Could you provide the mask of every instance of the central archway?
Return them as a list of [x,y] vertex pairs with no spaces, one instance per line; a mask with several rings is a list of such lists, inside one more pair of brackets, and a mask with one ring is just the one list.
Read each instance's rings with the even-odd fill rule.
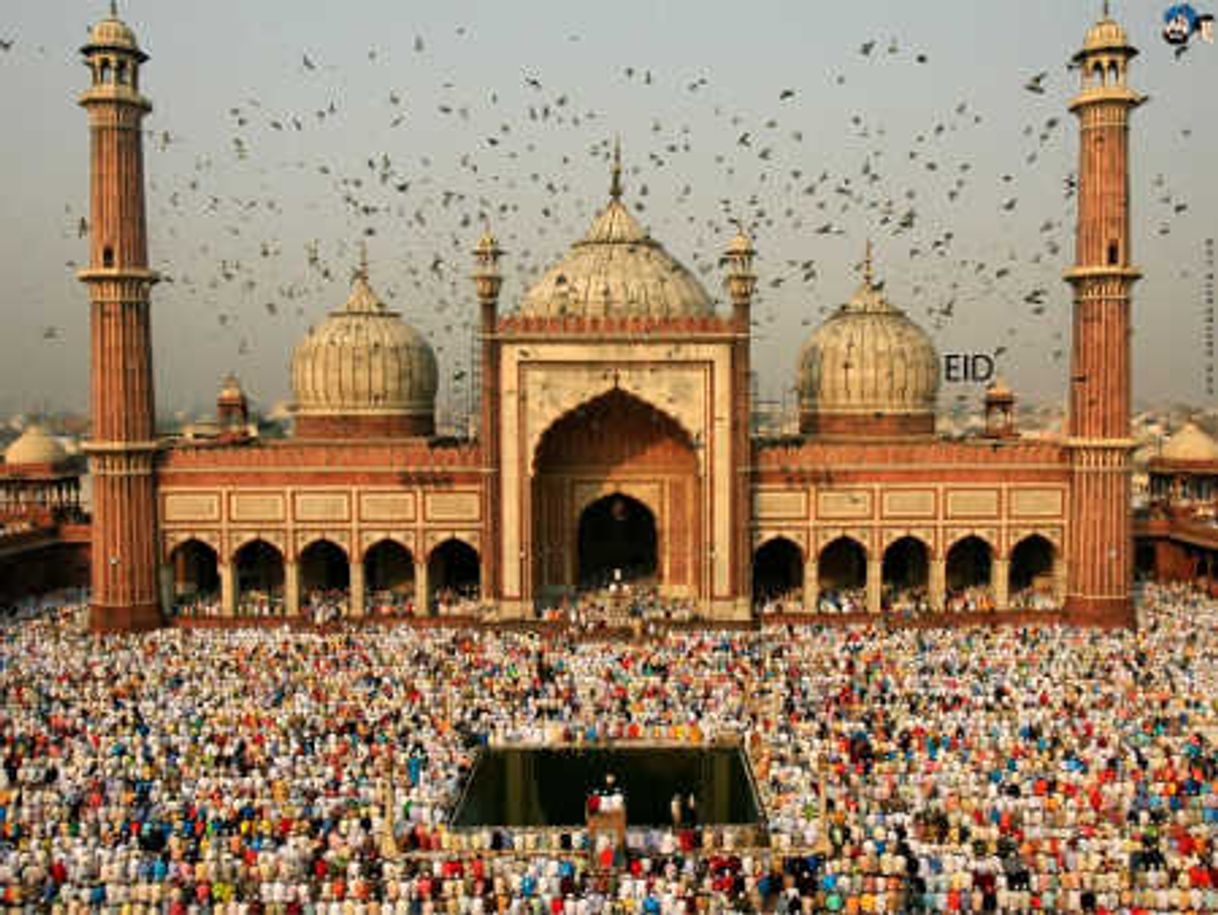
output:
[[602,588],[615,582],[653,584],[658,570],[658,536],[655,515],[643,502],[621,493],[612,493],[591,503],[581,512],[578,528],[578,583],[581,588]]
[[531,504],[533,583],[530,589],[540,608],[552,606],[576,589],[610,584],[617,568],[623,579],[653,584],[663,596],[693,599],[701,595],[703,566],[707,553],[703,538],[703,497],[697,450],[689,434],[672,416],[636,395],[614,388],[563,415],[544,433],[536,449]]

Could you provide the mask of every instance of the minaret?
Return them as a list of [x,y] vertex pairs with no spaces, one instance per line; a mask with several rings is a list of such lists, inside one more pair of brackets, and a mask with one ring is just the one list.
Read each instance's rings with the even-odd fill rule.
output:
[[753,267],[756,251],[742,227],[724,252],[723,260],[727,268],[725,283],[732,306],[732,381],[733,399],[731,423],[732,465],[735,471],[733,479],[733,524],[735,532],[732,561],[734,594],[739,602],[742,619],[751,613],[752,591],[752,508],[751,371],[750,356],[751,334],[751,307],[757,279]]
[[486,546],[483,552],[482,598],[496,600],[500,594],[498,516],[500,510],[499,393],[499,351],[496,336],[498,299],[502,284],[500,261],[503,253],[488,227],[474,249],[475,267],[473,278],[479,303],[480,370],[481,388],[480,396],[481,418],[480,448],[487,476],[484,481],[484,510]]
[[148,268],[141,125],[152,105],[139,93],[139,67],[147,60],[130,28],[118,19],[112,3],[110,16],[93,26],[88,42],[81,50],[93,80],[78,102],[88,111],[90,130],[91,207],[90,266],[78,276],[88,286],[91,305],[91,439],[87,446],[93,489],[91,628],[97,631],[125,631],[151,628],[161,624],[157,579],[154,401],[149,313],[150,288],[159,278]]
[[1081,76],[1081,91],[1068,105],[1080,122],[1076,265],[1065,274],[1073,289],[1072,347],[1067,441],[1072,475],[1067,542],[1067,610],[1082,621],[1135,623],[1130,593],[1132,577],[1132,532],[1130,516],[1131,392],[1130,310],[1132,286],[1141,274],[1131,265],[1129,201],[1128,137],[1130,112],[1145,100],[1127,84],[1127,66],[1138,51],[1129,45],[1124,29],[1110,18],[1106,2],[1103,18],[1088,31],[1083,49],[1073,57]]

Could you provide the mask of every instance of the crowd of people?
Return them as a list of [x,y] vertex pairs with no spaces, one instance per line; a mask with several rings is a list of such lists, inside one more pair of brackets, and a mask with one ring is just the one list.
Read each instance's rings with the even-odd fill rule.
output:
[[[260,628],[220,631],[171,628],[134,638],[86,635],[78,604],[43,605],[0,630],[0,900],[13,907],[189,911],[609,912],[748,911],[1218,911],[1218,605],[1193,592],[1147,585],[1141,597],[1142,629],[1112,632],[1055,626],[927,629],[771,626],[752,631],[677,630],[626,642],[484,629],[339,626],[324,632]],[[550,834],[504,828],[454,829],[449,819],[479,747],[488,744],[572,744],[621,741],[699,744],[725,739],[746,747],[766,815],[761,842],[716,824],[630,831],[622,867],[607,874],[594,866],[586,833],[576,826]]]
[[[661,595],[656,587],[611,591],[607,589],[581,591],[550,602],[538,610],[541,620],[574,625],[586,631],[631,627],[638,623],[689,623],[700,619],[696,600]],[[757,600],[754,610],[762,618],[810,613],[831,615],[867,613],[866,588],[823,588],[818,592],[811,611],[798,590]],[[301,618],[321,626],[349,616],[349,596],[344,590],[308,591],[301,602]],[[491,608],[475,594],[442,589],[431,599],[428,615],[469,619],[489,619]],[[409,619],[422,615],[412,593],[374,591],[365,596],[365,614],[372,617]],[[934,611],[926,588],[885,588],[881,603],[882,612],[908,617],[929,614]],[[951,590],[944,597],[943,608],[947,613],[984,612],[997,608],[991,588],[978,586]],[[282,595],[248,590],[239,597],[237,611],[240,616],[259,618],[284,616],[285,609]],[[218,593],[180,595],[173,604],[174,615],[185,619],[223,616]],[[1008,605],[1011,610],[1050,611],[1060,609],[1060,601],[1046,588],[1025,588],[1011,594]]]
[[549,603],[540,610],[540,618],[545,622],[565,624],[580,632],[587,633],[619,629],[652,630],[658,623],[690,623],[698,618],[697,601],[688,598],[662,595],[657,587],[653,585],[630,584],[608,588],[583,590],[563,596]]
[[992,611],[996,609],[995,597],[992,589],[988,586],[969,586],[949,590],[945,597],[944,606],[945,610],[950,613],[967,613]]

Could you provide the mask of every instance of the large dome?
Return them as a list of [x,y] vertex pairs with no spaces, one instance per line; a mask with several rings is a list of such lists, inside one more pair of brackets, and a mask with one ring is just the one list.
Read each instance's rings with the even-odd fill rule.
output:
[[39,424],[32,424],[14,441],[10,444],[4,455],[6,467],[34,466],[55,466],[66,460],[67,454],[64,448]]
[[1197,425],[1190,421],[1180,428],[1163,447],[1160,456],[1163,460],[1202,463],[1218,463],[1218,443]]
[[438,382],[437,363],[432,349],[422,335],[385,306],[369,285],[366,265],[356,272],[349,299],[341,310],[332,313],[297,346],[292,360],[292,380],[295,399],[296,435],[306,437],[430,435],[434,429],[434,405]]
[[802,431],[807,434],[871,437],[933,433],[939,378],[938,356],[929,336],[902,312],[887,301],[872,276],[869,250],[862,283],[850,302],[840,307],[809,339],[801,352],[798,374]]
[[641,317],[662,318],[710,315],[713,311],[713,301],[693,274],[668,254],[661,245],[647,234],[621,201],[620,164],[615,153],[611,200],[596,218],[586,236],[572,246],[566,256],[548,270],[523,298],[519,314],[529,317]]

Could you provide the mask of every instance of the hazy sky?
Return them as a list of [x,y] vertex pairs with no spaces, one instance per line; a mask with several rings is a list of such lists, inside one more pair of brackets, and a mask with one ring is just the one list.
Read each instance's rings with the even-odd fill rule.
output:
[[[1069,297],[1060,273],[1073,260],[1073,200],[1064,192],[1075,163],[1077,129],[1065,106],[1077,83],[1065,64],[1100,11],[1100,0],[874,0],[870,2],[455,2],[251,0],[124,0],[119,9],[151,56],[141,79],[155,107],[145,137],[152,263],[170,279],[153,290],[157,402],[163,413],[209,406],[223,372],[234,369],[263,409],[289,397],[290,350],[311,325],[344,302],[358,239],[368,240],[374,287],[438,348],[444,397],[462,403],[475,309],[468,252],[487,218],[508,253],[502,308],[511,311],[531,280],[582,234],[607,195],[607,145],[620,133],[627,167],[626,201],[652,232],[722,300],[718,254],[732,234],[730,217],[749,224],[761,254],[754,357],[763,397],[780,399],[793,384],[798,347],[819,321],[854,289],[864,239],[871,235],[890,298],[930,331],[941,351],[996,351],[1012,385],[1032,398],[1060,400],[1065,390]],[[73,103],[87,81],[77,50],[105,2],[4,0],[0,55],[4,232],[0,234],[0,410],[82,408],[87,404],[88,296],[73,274],[87,252],[77,228],[88,207],[86,114]],[[1205,402],[1202,287],[1204,238],[1215,236],[1218,47],[1198,44],[1178,60],[1159,36],[1162,2],[1126,0],[1113,6],[1141,50],[1131,79],[1152,101],[1136,113],[1133,153],[1134,260],[1147,274],[1135,291],[1135,381],[1137,397]],[[978,395],[971,385],[944,385],[944,402]],[[1043,70],[1044,94],[1023,85]]]

